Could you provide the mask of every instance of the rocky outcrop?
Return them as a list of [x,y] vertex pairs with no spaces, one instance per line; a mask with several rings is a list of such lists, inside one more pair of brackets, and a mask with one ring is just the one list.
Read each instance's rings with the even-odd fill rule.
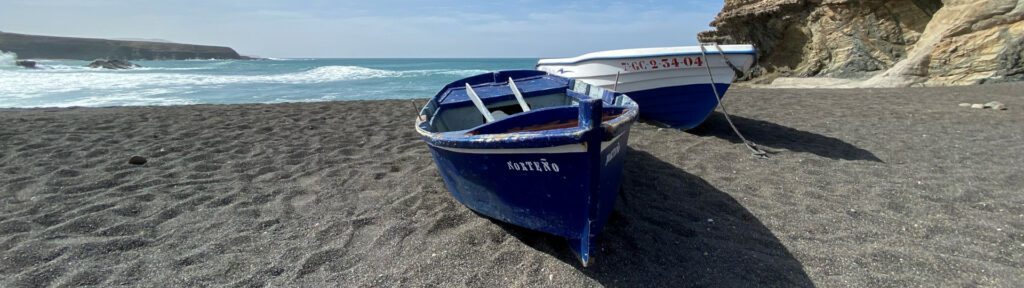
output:
[[91,68],[101,68],[118,70],[123,69],[130,69],[142,66],[126,61],[119,60],[113,59],[115,60],[96,60],[91,63],[87,66]]
[[700,39],[705,42],[732,43],[750,43],[756,45],[761,62],[752,74],[758,82],[768,82],[777,77],[821,77],[869,79],[858,84],[862,86],[905,86],[920,85],[933,86],[974,84],[998,81],[1024,80],[1024,0],[899,0],[881,1],[859,0],[726,0],[723,10],[711,24],[717,30],[701,32]]
[[938,10],[907,57],[882,74],[872,78],[865,83],[869,86],[905,86],[915,84],[922,84],[927,86],[979,84],[989,82],[1019,81],[1024,79],[1024,0],[993,0],[989,1],[967,0],[946,0],[942,9]]
[[15,63],[16,66],[19,66],[30,69],[36,69],[38,64],[34,61],[26,60],[17,60]]
[[0,32],[0,50],[7,51],[12,51],[18,54],[20,58],[35,59],[64,59],[83,60],[106,59],[131,60],[173,60],[196,59],[246,59],[232,49],[227,47],[140,41],[124,41],[99,39],[43,36]]

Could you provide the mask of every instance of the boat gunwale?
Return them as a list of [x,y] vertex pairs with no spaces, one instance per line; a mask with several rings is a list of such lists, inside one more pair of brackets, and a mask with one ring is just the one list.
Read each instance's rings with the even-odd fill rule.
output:
[[[610,50],[594,52],[589,53],[574,57],[560,58],[540,58],[535,66],[535,70],[541,66],[560,65],[570,65],[590,61],[621,59],[629,59],[655,57],[680,56],[701,55],[701,51],[682,51],[676,52],[654,53],[631,55],[600,55],[600,53],[623,52],[632,50],[653,49],[655,48],[637,48],[631,49]],[[734,45],[737,46],[749,46],[750,50],[727,50],[723,49],[723,54],[742,55],[752,55],[756,57],[756,49],[751,45]],[[697,47],[699,46],[680,46],[668,48],[676,48]],[[707,54],[718,54],[716,49],[715,53],[708,52]],[[725,48],[725,45],[718,46]],[[659,49],[664,47],[655,47]],[[587,55],[599,54],[592,56]]]
[[[499,79],[498,75],[520,75],[524,78],[534,79],[548,77],[568,79],[568,87],[558,89],[567,89],[566,93],[577,94],[577,99],[582,100],[589,96],[572,91],[575,80],[541,71],[533,70],[507,70],[481,74],[457,80],[447,85],[424,105],[417,116],[415,128],[420,137],[431,146],[470,149],[498,149],[541,148],[584,143],[584,136],[588,129],[581,126],[547,130],[472,135],[467,133],[483,125],[475,126],[467,129],[443,132],[429,131],[430,121],[437,115],[441,102],[448,97],[447,91],[461,89],[466,84],[473,86],[494,85]],[[601,122],[600,126],[604,133],[602,139],[611,139],[627,131],[632,123],[639,118],[639,106],[628,95],[608,90],[615,95],[611,102],[597,98],[602,104],[602,110],[608,108],[624,109],[613,119]],[[627,99],[621,105],[615,105],[613,100],[620,97]],[[515,114],[541,112],[554,106]],[[488,74],[492,75],[491,81],[483,81]],[[555,106],[559,107],[579,107],[577,106]],[[459,105],[456,103],[450,103],[446,105]]]
[[[484,134],[475,135],[466,133],[480,126],[469,129],[444,132],[433,132],[422,129],[427,119],[417,117],[416,130],[429,145],[441,147],[479,149],[543,148],[572,144],[583,144],[584,136],[588,129],[580,126],[576,127],[537,131]],[[611,139],[625,132],[629,127],[628,123],[634,122],[639,116],[637,104],[634,102],[626,106],[608,106],[616,108],[624,108],[623,112],[613,119],[602,122],[600,127],[604,132],[604,139]]]

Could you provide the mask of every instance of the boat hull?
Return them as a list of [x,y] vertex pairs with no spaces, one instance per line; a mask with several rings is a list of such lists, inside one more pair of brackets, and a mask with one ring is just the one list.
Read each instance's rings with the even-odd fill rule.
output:
[[620,53],[605,53],[600,57],[583,57],[560,59],[542,59],[535,68],[556,75],[572,78],[603,88],[628,94],[641,108],[641,117],[663,123],[672,127],[685,130],[693,128],[701,124],[719,104],[711,85],[713,81],[719,96],[723,96],[736,76],[736,70],[747,71],[757,58],[751,45],[736,45],[728,47],[722,55],[712,46],[706,46],[708,53],[704,56],[700,55],[698,46],[681,47],[659,55],[638,55],[627,50]]
[[[433,159],[448,189],[457,200],[473,211],[496,220],[530,229],[564,237],[585,267],[590,263],[596,236],[601,232],[614,206],[621,181],[630,128],[639,116],[637,103],[626,95],[574,80],[535,70],[513,70],[483,74],[459,80],[448,85],[424,106],[417,118],[416,130],[427,144]],[[521,106],[530,106],[499,118],[483,120],[485,113]],[[466,106],[471,100],[474,107]]]
[[[710,84],[693,84],[687,85],[665,87],[629,92],[633,99],[640,105],[644,105],[640,112],[640,117],[661,123],[677,129],[688,130],[700,125],[713,111],[719,103]],[[716,91],[723,96],[731,84],[715,83]]]
[[[593,163],[595,159],[583,143],[543,148],[507,149],[456,149],[428,145],[432,156],[449,191],[461,203],[472,210],[489,217],[530,229],[565,237],[574,251],[585,265],[590,262],[593,238],[601,232],[614,206],[621,181],[629,132],[627,128],[623,133],[601,144],[599,162]],[[593,167],[600,170],[594,174]]]

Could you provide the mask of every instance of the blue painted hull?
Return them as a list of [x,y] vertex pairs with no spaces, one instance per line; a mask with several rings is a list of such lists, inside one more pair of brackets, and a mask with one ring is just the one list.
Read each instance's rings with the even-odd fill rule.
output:
[[[588,152],[556,153],[496,154],[462,153],[430,145],[430,151],[451,194],[464,205],[477,212],[508,223],[578,241],[583,240],[590,242],[602,229],[614,206],[621,179],[628,132],[605,144],[598,163],[593,163]],[[593,219],[589,214],[591,205],[598,207]],[[592,170],[595,165],[599,167],[597,174]],[[582,251],[582,254],[590,255],[590,251]]]
[[[701,124],[714,110],[718,106],[718,101],[710,85],[706,83],[680,86],[665,87],[645,90],[626,92],[640,107],[640,117],[663,123],[674,128],[685,130],[691,129]],[[716,83],[716,87],[720,95],[724,95],[730,84]]]
[[[429,145],[431,154],[448,189],[459,202],[476,212],[498,220],[531,229],[564,237],[585,266],[590,264],[596,235],[602,231],[615,204],[622,177],[622,173],[629,134],[627,125],[617,136],[606,142],[577,143],[581,151],[558,153],[539,152],[533,153],[518,152],[514,149],[504,149],[500,152],[489,152],[478,149],[462,149]],[[525,148],[525,150],[543,150],[550,147]]]

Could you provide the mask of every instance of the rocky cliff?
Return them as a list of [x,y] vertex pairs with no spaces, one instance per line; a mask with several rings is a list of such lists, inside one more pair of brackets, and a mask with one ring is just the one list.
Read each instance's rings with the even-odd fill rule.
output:
[[106,59],[131,60],[173,60],[196,59],[240,59],[244,58],[231,48],[227,47],[140,41],[127,41],[81,38],[42,36],[0,32],[0,50],[17,53],[21,59],[70,59],[83,60]]
[[883,1],[861,0],[726,0],[722,11],[711,24],[716,30],[701,32],[700,39],[706,42],[755,44],[760,56],[760,67],[753,73],[756,81],[767,82],[777,77],[828,77],[866,79],[859,85],[878,87],[964,85],[990,82],[1024,80],[1024,0],[897,0]]

